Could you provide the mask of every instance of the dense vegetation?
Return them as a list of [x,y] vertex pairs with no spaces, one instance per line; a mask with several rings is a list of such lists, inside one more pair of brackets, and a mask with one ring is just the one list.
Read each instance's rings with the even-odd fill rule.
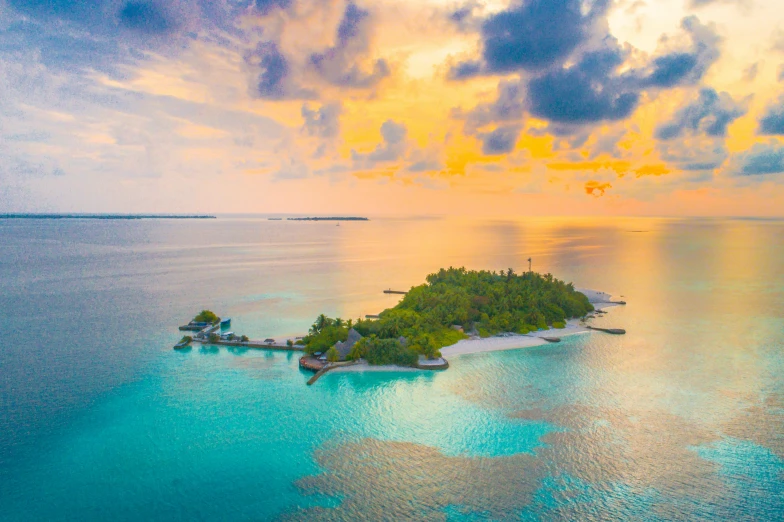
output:
[[192,320],[197,323],[202,322],[209,323],[211,324],[219,321],[220,319],[216,314],[209,310],[203,310]]
[[556,279],[550,274],[525,273],[518,275],[511,268],[505,272],[469,271],[464,268],[450,268],[428,276],[426,284],[412,288],[396,307],[383,311],[377,320],[358,320],[354,324],[320,315],[304,340],[307,353],[326,352],[338,341],[345,341],[351,326],[364,337],[352,349],[349,358],[363,358],[371,364],[394,364],[415,366],[420,354],[430,358],[440,356],[439,348],[453,344],[466,336],[463,331],[487,336],[503,332],[526,333],[550,327],[563,327],[567,318],[580,317],[593,310],[586,296],[576,291],[572,285]]

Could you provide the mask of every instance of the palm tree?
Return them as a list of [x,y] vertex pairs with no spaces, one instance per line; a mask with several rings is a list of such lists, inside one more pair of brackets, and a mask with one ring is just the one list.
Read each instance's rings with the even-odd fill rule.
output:
[[311,332],[315,334],[320,333],[325,327],[329,325],[330,321],[324,314],[320,314],[311,328]]
[[344,321],[340,318],[339,317],[334,320],[334,326],[335,326],[339,328],[343,326],[344,326]]

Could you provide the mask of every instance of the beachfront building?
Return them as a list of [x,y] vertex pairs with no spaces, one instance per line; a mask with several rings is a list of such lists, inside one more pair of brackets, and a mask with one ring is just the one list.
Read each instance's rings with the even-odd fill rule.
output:
[[351,351],[354,346],[363,336],[354,329],[352,327],[349,331],[346,341],[341,342],[337,342],[334,346],[337,351],[339,355],[339,360],[342,361],[346,360],[348,355]]

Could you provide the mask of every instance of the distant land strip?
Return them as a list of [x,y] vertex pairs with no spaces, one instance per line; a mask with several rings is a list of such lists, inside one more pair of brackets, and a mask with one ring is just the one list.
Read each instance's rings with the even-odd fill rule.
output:
[[287,220],[300,221],[369,221],[369,218],[365,217],[292,217],[287,218]]
[[122,214],[44,214],[22,213],[11,213],[7,214],[0,214],[0,219],[90,219],[113,220],[159,219],[216,219],[216,216],[208,215],[171,215],[149,214],[132,214],[128,215]]

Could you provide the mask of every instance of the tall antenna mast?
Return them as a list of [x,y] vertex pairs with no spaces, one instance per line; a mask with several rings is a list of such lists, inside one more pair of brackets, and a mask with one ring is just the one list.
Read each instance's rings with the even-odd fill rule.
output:
[[528,259],[529,265],[529,273],[532,272],[532,258],[529,257]]

